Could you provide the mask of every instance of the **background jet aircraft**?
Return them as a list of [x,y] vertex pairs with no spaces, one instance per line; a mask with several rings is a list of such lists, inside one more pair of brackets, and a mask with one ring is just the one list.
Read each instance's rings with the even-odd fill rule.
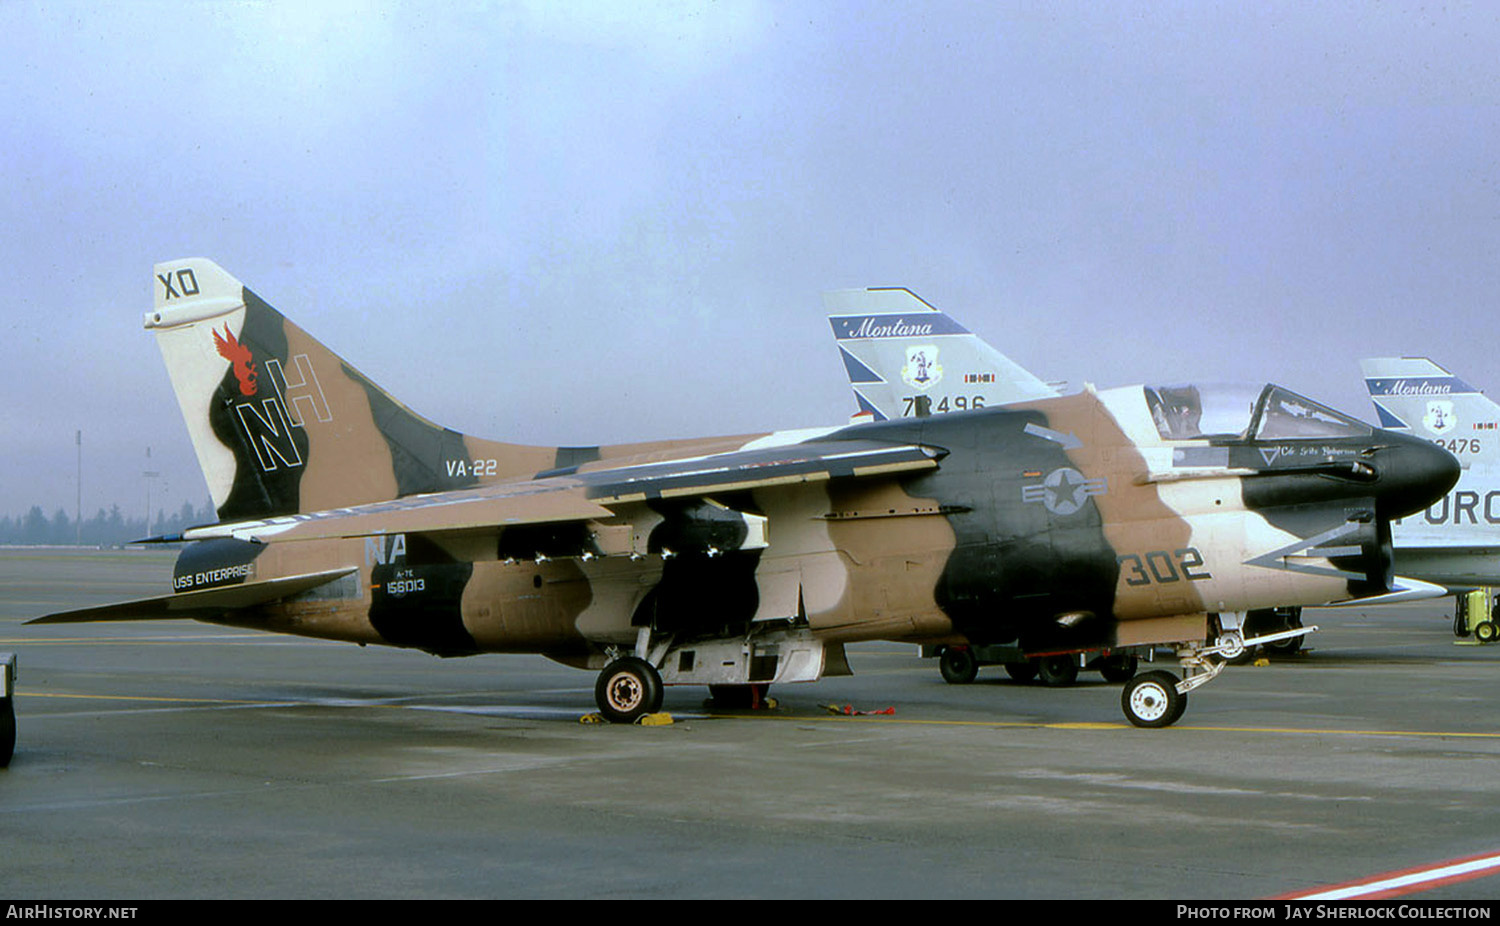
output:
[[1383,432],[1272,385],[1243,398],[1138,387],[1047,398],[963,414],[808,431],[610,447],[552,448],[479,440],[436,426],[408,410],[210,261],[189,259],[156,266],[155,307],[144,323],[156,334],[221,522],[185,532],[170,596],[45,616],[43,622],[175,617],[345,641],[414,647],[445,656],[529,651],[597,671],[597,705],[609,720],[629,722],[660,708],[663,684],[700,684],[723,695],[848,671],[842,644],[867,639],[1009,641],[1056,648],[1166,644],[1178,647],[1188,678],[1149,672],[1128,684],[1121,703],[1133,723],[1165,726],[1180,717],[1187,690],[1211,679],[1219,666],[1204,659],[1205,612],[1389,594],[1388,519],[1425,508],[1457,475],[1452,456],[1428,442]]
[[1463,469],[1456,486],[1423,512],[1395,521],[1392,528],[1396,559],[1404,573],[1452,588],[1500,586],[1500,407],[1477,389],[1427,358],[1373,358],[1360,361],[1364,377],[1381,426],[1427,439],[1455,454]]
[[906,288],[875,288],[825,292],[824,303],[858,407],[858,415],[875,421],[978,408],[1058,395],[1058,387],[1045,383]]

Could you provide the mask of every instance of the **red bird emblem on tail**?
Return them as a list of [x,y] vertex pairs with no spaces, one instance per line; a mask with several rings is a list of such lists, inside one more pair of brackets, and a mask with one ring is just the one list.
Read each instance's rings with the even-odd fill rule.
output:
[[258,374],[251,350],[237,340],[226,324],[223,334],[213,329],[214,339],[218,353],[233,364],[233,371],[239,383],[240,392],[246,396],[256,395]]

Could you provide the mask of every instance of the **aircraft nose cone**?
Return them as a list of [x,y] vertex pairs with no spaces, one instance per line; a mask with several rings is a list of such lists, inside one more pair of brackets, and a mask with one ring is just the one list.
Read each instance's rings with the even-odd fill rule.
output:
[[1457,459],[1445,449],[1431,442],[1406,435],[1382,431],[1383,445],[1374,451],[1372,462],[1378,474],[1377,493],[1382,515],[1393,518],[1410,515],[1426,508],[1439,499],[1456,484],[1461,470]]

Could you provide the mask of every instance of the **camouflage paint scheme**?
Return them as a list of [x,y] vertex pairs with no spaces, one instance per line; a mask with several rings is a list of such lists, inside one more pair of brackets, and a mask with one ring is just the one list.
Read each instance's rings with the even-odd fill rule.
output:
[[1317,442],[1315,457],[1253,440],[1165,440],[1143,387],[1082,392],[958,414],[802,431],[620,446],[551,448],[479,440],[435,425],[411,412],[208,260],[191,258],[156,267],[156,307],[145,322],[157,335],[221,521],[186,532],[172,596],[45,617],[50,622],[171,616],[337,640],[414,647],[445,656],[532,651],[578,667],[603,668],[596,691],[606,717],[628,721],[660,706],[660,683],[746,687],[848,673],[841,644],[858,640],[1008,642],[1038,649],[1203,642],[1207,612],[1334,601],[1389,592],[1389,520],[1441,496],[1458,472],[1450,455],[1425,442],[1373,430]]

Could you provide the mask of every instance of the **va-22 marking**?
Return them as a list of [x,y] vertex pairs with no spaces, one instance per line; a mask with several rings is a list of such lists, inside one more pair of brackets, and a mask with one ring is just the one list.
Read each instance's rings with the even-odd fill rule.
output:
[[499,474],[499,464],[498,459],[475,459],[471,460],[463,459],[445,461],[447,474],[450,477],[478,477],[495,476]]

